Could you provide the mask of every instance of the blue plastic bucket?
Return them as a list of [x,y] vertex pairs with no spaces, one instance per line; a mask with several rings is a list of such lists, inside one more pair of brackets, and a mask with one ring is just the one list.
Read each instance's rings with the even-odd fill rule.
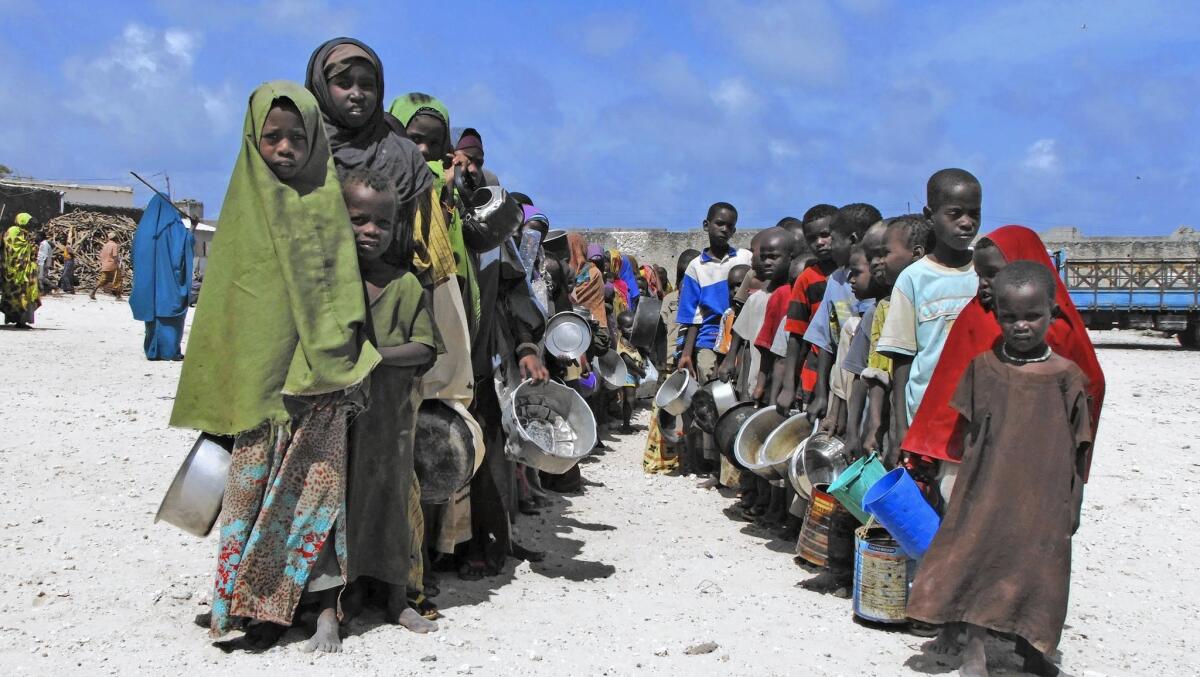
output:
[[876,519],[896,540],[908,556],[914,559],[920,559],[928,548],[940,524],[940,519],[935,511],[924,499],[917,485],[903,468],[896,468],[886,474],[867,491],[863,498],[862,508],[876,517]]

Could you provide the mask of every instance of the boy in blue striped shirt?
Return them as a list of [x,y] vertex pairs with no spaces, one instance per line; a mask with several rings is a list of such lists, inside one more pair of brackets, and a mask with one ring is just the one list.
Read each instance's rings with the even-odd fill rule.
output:
[[[749,265],[751,258],[750,250],[733,248],[729,243],[736,231],[737,211],[730,203],[720,202],[711,205],[702,226],[709,239],[709,246],[688,265],[680,288],[677,318],[684,339],[677,369],[687,369],[702,385],[714,378],[719,358],[715,350],[722,316],[729,306],[730,292],[728,282],[729,270],[738,265]],[[705,459],[716,462],[717,456],[711,436],[704,433],[702,442]],[[690,464],[694,467],[700,465],[694,453],[688,453]]]

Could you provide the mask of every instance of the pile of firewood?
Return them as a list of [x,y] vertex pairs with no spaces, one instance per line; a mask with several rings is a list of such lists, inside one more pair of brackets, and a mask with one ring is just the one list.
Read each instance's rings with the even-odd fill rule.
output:
[[128,292],[131,283],[130,266],[131,244],[137,224],[132,219],[122,216],[78,210],[50,219],[43,228],[54,246],[54,260],[50,278],[56,283],[62,272],[63,260],[59,245],[65,245],[71,248],[76,259],[77,288],[87,290],[95,286],[100,270],[100,252],[106,241],[108,232],[113,232],[120,247],[120,264],[123,292]]

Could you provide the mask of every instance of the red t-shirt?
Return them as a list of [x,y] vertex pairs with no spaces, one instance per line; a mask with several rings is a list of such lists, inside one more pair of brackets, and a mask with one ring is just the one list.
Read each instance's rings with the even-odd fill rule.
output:
[[785,320],[791,300],[792,290],[788,285],[784,284],[771,292],[764,313],[764,320],[754,343],[758,347],[765,350],[770,350],[780,325]]
[[[832,262],[825,264],[829,271],[825,270],[821,263],[815,261],[807,266],[797,278],[791,289],[790,300],[787,312],[786,331],[802,339],[811,320],[818,312],[826,288],[828,274],[837,268]],[[819,349],[813,345],[809,352],[803,356],[800,371],[801,389],[805,396],[805,401],[811,398],[817,382],[816,357]]]

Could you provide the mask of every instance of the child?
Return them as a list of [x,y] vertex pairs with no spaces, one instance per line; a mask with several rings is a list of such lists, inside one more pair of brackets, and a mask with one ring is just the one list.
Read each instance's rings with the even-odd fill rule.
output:
[[[667,473],[675,471],[679,464],[679,445],[676,440],[677,424],[675,417],[660,412],[655,404],[651,414],[648,436],[643,458],[643,470],[647,473]],[[663,296],[660,312],[661,330],[664,336],[665,361],[660,371],[660,379],[665,379],[675,369],[679,348],[679,326],[677,319],[679,288],[688,266],[701,253],[694,249],[687,249],[680,254],[677,262],[674,288]]]
[[795,278],[787,312],[786,330],[788,334],[787,356],[776,404],[781,414],[788,413],[796,403],[797,390],[796,375],[800,376],[799,390],[804,402],[808,402],[816,385],[815,355],[803,338],[805,332],[820,303],[824,290],[827,276],[836,269],[830,249],[831,232],[830,227],[838,208],[825,204],[818,204],[808,210],[801,221],[806,246],[815,257]]
[[[408,606],[407,589],[412,561],[422,556],[421,551],[410,552],[414,526],[407,518],[414,481],[414,440],[416,412],[421,400],[413,394],[420,371],[432,364],[436,353],[432,321],[419,280],[409,270],[412,260],[408,242],[394,239],[399,220],[394,190],[381,172],[359,168],[348,173],[342,180],[343,194],[353,228],[370,315],[368,338],[384,359],[372,374],[367,392],[369,408],[352,422],[348,471],[347,520],[348,582],[367,576],[388,586],[386,618],[415,632],[430,632],[438,627]],[[333,629],[316,648],[328,648],[340,643],[336,634],[336,587],[324,595],[317,630]]]
[[1030,261],[1014,261],[998,273],[994,282],[995,313],[1003,335],[998,347],[975,358],[965,371],[952,402],[967,430],[960,489],[954,493],[941,525],[921,564],[911,590],[908,616],[935,624],[966,623],[968,640],[963,655],[962,674],[987,675],[984,639],[988,631],[1016,634],[1025,671],[1040,675],[1057,675],[1058,669],[1046,658],[1056,649],[1066,616],[1071,568],[1071,539],[1078,526],[1087,453],[1092,441],[1086,378],[1075,363],[1051,351],[1045,339],[1056,312],[1054,275],[1046,266]]
[[631,419],[638,386],[646,374],[645,364],[646,360],[638,348],[632,345],[632,333],[634,322],[634,312],[626,309],[617,316],[618,336],[615,346],[617,352],[624,362],[627,369],[626,384],[620,391],[621,407],[623,422],[622,433],[627,434],[632,432]]
[[[834,367],[834,376],[831,380],[831,392],[835,387],[846,394],[846,425],[844,438],[849,455],[854,459],[862,454],[861,436],[864,426],[864,414],[868,397],[867,384],[860,376],[864,369],[869,347],[869,326],[876,309],[873,305],[864,310],[861,318],[854,318],[842,328],[842,334]],[[869,253],[878,249],[886,231],[885,221],[880,221],[871,227],[864,236],[862,244],[852,250],[849,265],[849,279],[855,298],[860,302],[868,300],[875,302],[879,294],[879,288],[871,272]]]
[[[256,621],[245,637],[250,648],[265,649],[285,631],[321,554],[334,555],[340,579],[345,579],[345,501],[348,419],[360,408],[352,394],[382,358],[373,346],[362,341],[367,317],[352,235],[316,100],[295,83],[276,81],[258,87],[249,99],[241,150],[231,178],[190,337],[170,424],[235,438],[224,496],[210,625],[212,634],[220,637],[246,619]],[[326,645],[328,623],[312,643]]]
[[974,176],[962,169],[944,169],[933,174],[927,183],[927,204],[923,214],[932,222],[933,250],[899,274],[894,288],[888,313],[878,344],[878,351],[893,359],[893,416],[896,422],[897,439],[902,439],[918,408],[954,321],[962,309],[975,296],[977,284],[970,247],[979,229],[982,195],[981,186]]
[[840,208],[834,218],[831,227],[830,256],[837,268],[828,278],[819,309],[804,334],[804,341],[818,349],[817,383],[813,392],[813,396],[806,409],[810,420],[824,419],[823,428],[827,433],[840,432],[843,428],[842,420],[845,415],[845,392],[838,390],[834,408],[829,408],[830,380],[842,326],[861,315],[865,308],[873,306],[873,299],[857,301],[850,286],[848,264],[852,247],[861,241],[868,228],[882,218],[876,207],[862,203],[854,203]]
[[751,269],[749,265],[744,265],[733,266],[729,271],[727,279],[728,285],[728,306],[722,315],[720,320],[719,331],[716,342],[716,352],[722,356],[722,365],[730,354],[734,337],[732,326],[743,304],[736,299],[735,294],[741,287]]
[[[750,252],[730,246],[730,240],[736,232],[737,211],[731,204],[719,202],[710,206],[702,225],[710,244],[702,251],[700,256],[689,264],[682,281],[677,319],[683,334],[683,343],[677,367],[687,371],[702,384],[712,379],[717,367],[716,343],[721,317],[729,305],[728,273],[733,266],[750,264]],[[697,431],[689,435],[690,445],[684,463],[702,475],[708,462],[717,462],[717,456],[711,436]]]

